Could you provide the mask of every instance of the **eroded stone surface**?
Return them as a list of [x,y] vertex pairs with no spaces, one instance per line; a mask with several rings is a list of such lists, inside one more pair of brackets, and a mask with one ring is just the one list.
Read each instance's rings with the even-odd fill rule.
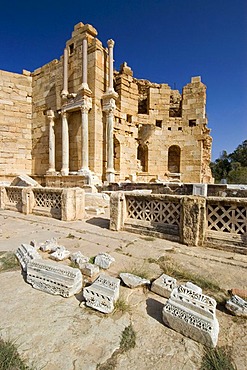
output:
[[67,259],[69,257],[70,253],[65,247],[61,246],[57,246],[56,250],[49,255],[49,259],[50,258],[57,261],[61,261]]
[[238,316],[242,316],[247,317],[247,301],[243,299],[237,295],[233,295],[226,303],[226,308],[234,315]]
[[20,264],[21,264],[23,270],[26,271],[27,271],[27,264],[32,261],[38,259],[42,259],[42,258],[34,247],[30,245],[26,244],[21,244],[18,248],[15,254],[18,259]]
[[86,305],[104,313],[111,313],[114,309],[114,304],[116,300],[117,300],[119,296],[119,292],[120,280],[103,274],[100,274],[98,278],[94,281],[92,285],[83,289],[83,295],[86,300]]
[[176,287],[177,283],[176,279],[169,276],[165,274],[162,274],[161,276],[152,283],[151,290],[152,291],[157,294],[164,297],[169,298],[172,291],[175,287]]
[[185,285],[187,287],[190,289],[194,290],[196,293],[202,294],[202,289],[198,286],[195,284],[191,282],[186,282]]
[[95,258],[95,259],[94,263],[100,267],[100,268],[104,269],[108,269],[110,267],[111,263],[115,261],[115,258],[110,255],[111,254],[105,253],[99,253]]
[[84,263],[80,265],[79,266],[81,270],[82,274],[87,276],[92,277],[98,274],[99,272],[99,267],[96,265],[89,263]]
[[39,247],[41,251],[46,252],[48,252],[55,251],[58,245],[57,243],[57,239],[56,238],[52,238],[48,240],[47,239],[44,243],[40,243]]
[[89,261],[89,257],[85,256],[79,251],[77,252],[75,252],[69,255],[71,256],[69,257],[71,261],[77,264],[80,268],[81,266]]
[[196,341],[208,346],[216,346],[218,338],[219,326],[216,316],[216,301],[213,299],[203,294],[197,293],[193,290],[185,286],[181,285],[173,289],[169,299],[163,308],[163,320],[166,325],[184,335]]
[[27,268],[27,282],[31,284],[35,288],[51,294],[58,295],[65,297],[69,297],[77,293],[81,290],[82,286],[82,276],[80,270],[53,262],[45,260],[35,261],[28,263]]
[[131,288],[135,288],[141,286],[148,285],[150,284],[150,280],[146,279],[144,279],[136,275],[129,273],[120,273],[120,278],[123,280],[124,284]]

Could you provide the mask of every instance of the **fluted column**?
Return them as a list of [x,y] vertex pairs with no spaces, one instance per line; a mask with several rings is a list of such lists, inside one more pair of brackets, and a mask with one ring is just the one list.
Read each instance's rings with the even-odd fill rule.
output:
[[63,176],[67,176],[69,172],[69,140],[68,121],[68,113],[64,112],[61,113],[62,117],[62,166],[61,173]]
[[52,110],[48,110],[46,114],[47,114],[47,118],[49,122],[49,168],[47,172],[48,175],[55,174],[55,141],[54,122],[54,117],[55,119],[54,111]]
[[81,111],[81,153],[82,159],[81,164],[81,168],[78,172],[82,175],[89,175],[89,144],[88,139],[89,135],[88,130],[88,113],[89,111],[92,107],[92,100],[89,96],[85,96],[82,100]]
[[63,89],[61,93],[61,95],[62,99],[66,99],[69,93],[68,92],[68,49],[67,46],[64,50],[63,68]]
[[116,106],[115,101],[118,97],[118,94],[114,91],[113,78],[113,53],[114,41],[111,39],[107,41],[108,47],[108,56],[109,54],[108,60],[109,64],[108,65],[108,86],[106,91],[103,96],[103,110],[106,115],[106,141],[107,163],[106,176],[108,183],[115,182],[114,157],[114,142],[113,138],[114,122],[114,113]]
[[85,34],[83,35],[82,44],[82,82],[81,89],[91,93],[90,89],[89,88],[87,79],[88,63],[88,42],[87,35]]
[[109,70],[108,87],[107,93],[108,92],[114,92],[113,83],[113,49],[115,42],[111,39],[106,43],[108,44],[109,62],[109,67],[108,65]]

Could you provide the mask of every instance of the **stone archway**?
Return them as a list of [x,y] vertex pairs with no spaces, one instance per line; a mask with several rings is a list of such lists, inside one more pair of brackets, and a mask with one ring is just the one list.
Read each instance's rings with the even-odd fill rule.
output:
[[141,165],[142,172],[148,172],[148,146],[146,144],[142,145],[140,144],[137,149],[137,158],[140,162],[140,167]]

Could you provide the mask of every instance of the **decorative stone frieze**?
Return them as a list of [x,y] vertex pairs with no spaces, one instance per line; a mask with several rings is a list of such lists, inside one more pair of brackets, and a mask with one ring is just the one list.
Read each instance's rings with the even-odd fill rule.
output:
[[130,288],[134,288],[150,284],[150,280],[142,278],[136,275],[129,273],[120,273],[120,277],[124,283],[126,285]]
[[26,244],[21,244],[18,248],[15,254],[22,268],[25,272],[27,271],[27,267],[28,263],[34,260],[38,260],[42,259],[42,258],[37,251],[36,248],[30,245]]
[[165,274],[162,274],[159,278],[154,281],[153,282],[151,286],[151,291],[152,291],[157,294],[164,297],[169,298],[172,291],[175,287],[176,287],[177,283],[176,279],[169,276]]
[[196,292],[185,286],[181,285],[175,288],[174,288],[169,299],[163,308],[163,320],[166,325],[178,332],[196,341],[208,346],[216,346],[218,338],[219,326],[216,316],[216,301],[208,296]]
[[95,259],[94,263],[100,267],[100,268],[104,269],[108,269],[110,267],[111,263],[115,261],[114,257],[111,256],[107,253],[99,253],[95,258]]
[[106,275],[100,274],[98,278],[94,281],[92,285],[83,289],[83,295],[86,301],[86,305],[99,311],[105,313],[111,313],[114,309],[114,304],[118,298],[119,294],[120,280]]
[[82,276],[80,270],[53,262],[45,260],[35,261],[28,263],[27,270],[27,282],[31,284],[34,288],[48,293],[56,295],[60,295],[64,297],[69,297],[79,292],[82,288]]

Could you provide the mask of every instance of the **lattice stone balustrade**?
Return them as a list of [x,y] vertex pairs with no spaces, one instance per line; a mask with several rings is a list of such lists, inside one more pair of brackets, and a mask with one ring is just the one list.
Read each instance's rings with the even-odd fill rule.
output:
[[69,221],[81,219],[85,217],[85,197],[84,190],[80,188],[44,188],[22,187],[0,187],[0,208],[3,209],[16,210],[25,214],[30,214],[30,213],[52,217],[61,219],[65,221]]

